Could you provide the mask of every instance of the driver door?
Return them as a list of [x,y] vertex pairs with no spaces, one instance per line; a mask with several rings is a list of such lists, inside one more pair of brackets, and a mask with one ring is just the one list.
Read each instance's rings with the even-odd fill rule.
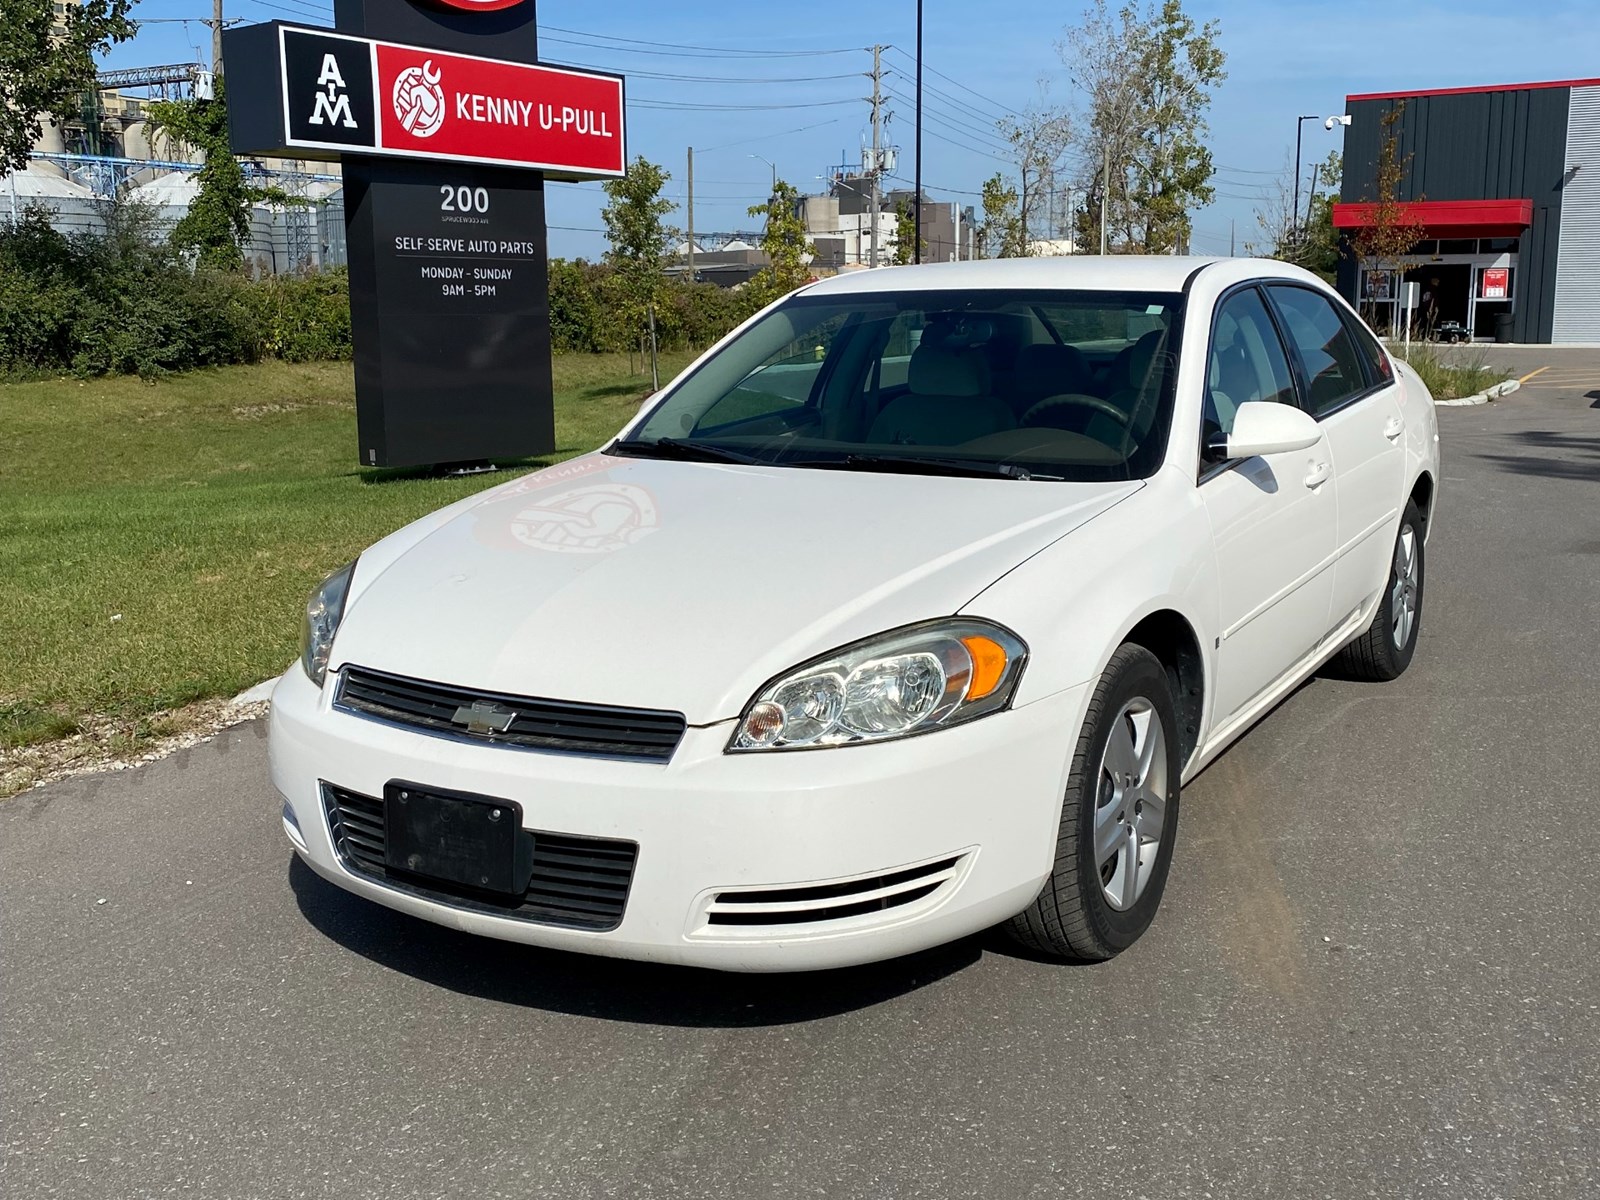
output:
[[[1218,581],[1218,642],[1212,718],[1213,730],[1247,709],[1320,641],[1329,628],[1337,531],[1335,496],[1327,438],[1308,450],[1231,461],[1203,460],[1198,488],[1212,526]],[[1208,353],[1204,440],[1230,432],[1238,406],[1247,402],[1299,403],[1285,346],[1259,289],[1251,285],[1228,294],[1217,306]]]

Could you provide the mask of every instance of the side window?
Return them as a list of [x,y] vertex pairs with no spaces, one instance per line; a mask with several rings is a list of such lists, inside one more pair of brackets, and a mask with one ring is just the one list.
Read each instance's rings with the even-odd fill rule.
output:
[[1393,382],[1393,370],[1390,360],[1364,322],[1346,312],[1342,314],[1346,326],[1350,333],[1367,374],[1369,384],[1375,387]]
[[1307,403],[1312,415],[1321,417],[1369,387],[1355,342],[1334,306],[1327,298],[1307,288],[1273,285],[1271,292],[1284,318],[1286,336],[1298,352],[1304,366],[1308,390]]
[[1230,295],[1217,309],[1208,361],[1208,374],[1204,410],[1203,446],[1216,434],[1231,433],[1237,408],[1245,402],[1296,403],[1293,378],[1283,346],[1258,289],[1251,288]]

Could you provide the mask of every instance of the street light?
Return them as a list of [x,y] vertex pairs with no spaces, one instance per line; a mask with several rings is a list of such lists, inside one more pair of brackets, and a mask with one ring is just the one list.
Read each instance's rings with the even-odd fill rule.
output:
[[1319,120],[1318,115],[1303,115],[1298,118],[1297,125],[1295,169],[1293,188],[1293,200],[1291,210],[1290,233],[1293,244],[1298,246],[1300,229],[1299,214],[1299,202],[1302,152],[1302,136],[1304,122]]
[[[1303,126],[1306,121],[1313,121],[1321,119],[1315,114],[1300,116],[1297,121],[1295,172],[1290,227],[1290,232],[1294,243],[1298,245],[1302,228],[1299,213],[1299,202],[1302,156],[1302,142]],[[1324,118],[1324,128],[1330,132],[1338,127],[1347,127],[1353,122],[1349,113]]]
[[775,163],[761,155],[751,153],[748,157],[764,162],[771,168],[772,174],[771,194],[776,194],[776,175],[777,169]]
[[922,214],[923,192],[922,159],[923,113],[923,75],[924,41],[923,0],[916,0],[916,98],[915,153],[915,178],[913,203],[915,211],[914,240],[914,264],[922,264]]

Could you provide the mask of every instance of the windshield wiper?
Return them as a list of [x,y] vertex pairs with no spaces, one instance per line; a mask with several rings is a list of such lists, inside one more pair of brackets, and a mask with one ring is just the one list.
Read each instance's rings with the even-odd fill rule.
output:
[[772,465],[771,460],[709,443],[675,438],[663,438],[652,441],[638,440],[618,441],[608,448],[608,452],[635,457],[738,464],[745,465]]
[[898,472],[961,477],[1006,478],[1026,481],[1034,479],[1058,481],[1060,477],[1037,475],[1018,465],[1007,463],[996,463],[957,459],[901,457],[893,455],[849,454],[835,464],[845,469]]

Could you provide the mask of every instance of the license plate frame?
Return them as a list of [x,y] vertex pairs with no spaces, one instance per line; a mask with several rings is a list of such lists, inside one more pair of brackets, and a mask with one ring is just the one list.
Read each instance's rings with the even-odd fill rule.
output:
[[531,847],[523,848],[522,808],[516,802],[422,787],[396,780],[384,788],[385,852],[387,869],[423,880],[503,896],[515,896],[526,890],[526,873],[520,869],[522,859],[531,857]]

